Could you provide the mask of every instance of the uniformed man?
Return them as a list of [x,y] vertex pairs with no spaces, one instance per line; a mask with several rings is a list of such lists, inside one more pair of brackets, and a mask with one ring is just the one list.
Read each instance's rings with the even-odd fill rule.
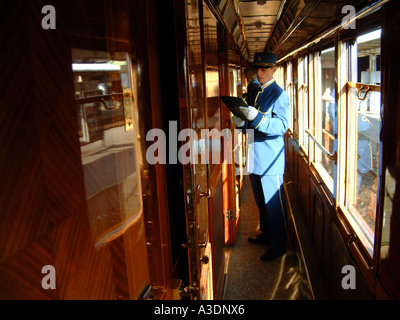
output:
[[288,95],[276,82],[273,77],[276,69],[277,55],[262,52],[255,54],[253,66],[257,68],[257,76],[263,90],[258,93],[254,106],[240,108],[244,115],[244,119],[237,117],[232,117],[237,128],[254,129],[254,142],[249,147],[249,163],[253,163],[253,167],[249,169],[251,182],[255,200],[259,209],[261,234],[248,238],[251,243],[261,243],[270,245],[269,250],[260,258],[264,261],[271,261],[285,254],[287,241],[287,213],[284,195],[283,179],[285,167],[285,156],[284,135],[288,129],[290,104]]

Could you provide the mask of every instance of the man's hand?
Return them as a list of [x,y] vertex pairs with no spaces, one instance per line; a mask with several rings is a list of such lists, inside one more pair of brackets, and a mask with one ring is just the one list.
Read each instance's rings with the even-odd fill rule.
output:
[[243,128],[245,126],[245,122],[242,118],[235,116],[234,117],[233,115],[232,120],[238,129],[239,128]]
[[247,107],[239,107],[240,111],[243,113],[246,118],[246,120],[250,121],[250,122],[255,120],[255,119],[258,115],[258,110],[255,108],[251,106]]

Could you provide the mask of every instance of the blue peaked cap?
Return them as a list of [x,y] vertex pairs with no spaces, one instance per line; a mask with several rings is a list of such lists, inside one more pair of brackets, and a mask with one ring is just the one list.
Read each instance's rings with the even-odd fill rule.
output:
[[272,67],[276,66],[277,58],[277,57],[275,54],[263,52],[256,52],[254,58],[253,66],[256,67],[261,68]]

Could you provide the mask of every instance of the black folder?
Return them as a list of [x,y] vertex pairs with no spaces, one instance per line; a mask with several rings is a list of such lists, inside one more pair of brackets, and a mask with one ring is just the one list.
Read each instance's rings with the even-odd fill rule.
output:
[[226,96],[221,96],[221,99],[229,110],[236,116],[241,118],[245,120],[246,118],[244,114],[240,111],[239,107],[248,107],[248,106],[246,102],[243,98],[238,97]]

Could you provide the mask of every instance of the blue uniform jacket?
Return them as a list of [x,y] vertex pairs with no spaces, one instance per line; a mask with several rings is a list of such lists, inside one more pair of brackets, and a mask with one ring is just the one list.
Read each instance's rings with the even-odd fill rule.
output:
[[254,136],[249,139],[250,143],[248,153],[248,172],[259,175],[283,175],[285,170],[285,156],[284,135],[288,129],[289,123],[289,118],[290,106],[288,94],[274,81],[264,88],[257,96],[254,107],[258,109],[259,113],[255,120],[247,124],[247,128],[253,130],[246,130],[250,134],[254,133]]

